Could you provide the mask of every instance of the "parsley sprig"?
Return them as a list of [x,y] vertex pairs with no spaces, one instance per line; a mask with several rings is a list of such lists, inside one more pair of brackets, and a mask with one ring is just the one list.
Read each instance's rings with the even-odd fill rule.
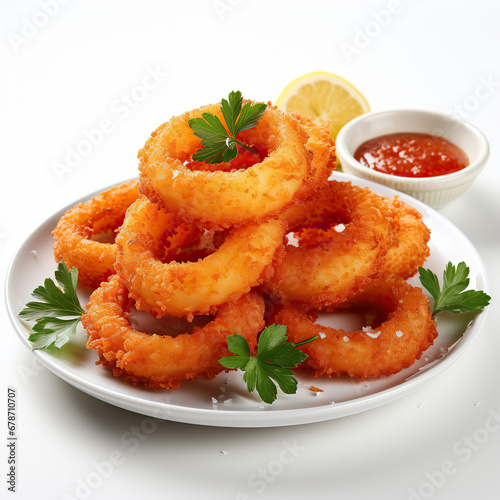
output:
[[482,291],[478,290],[465,290],[469,285],[469,269],[464,262],[460,262],[456,267],[449,261],[443,273],[443,284],[441,290],[438,278],[431,270],[418,267],[419,277],[422,284],[429,292],[434,300],[433,316],[443,311],[450,311],[459,313],[480,311],[489,304],[491,297]]
[[262,116],[268,104],[260,103],[253,104],[247,101],[243,106],[243,99],[240,91],[231,91],[227,99],[221,99],[221,109],[227,128],[222,123],[218,117],[210,113],[203,113],[201,118],[190,119],[188,123],[196,136],[200,138],[203,148],[196,151],[192,158],[193,160],[213,164],[232,161],[238,155],[237,145],[249,151],[256,153],[254,149],[242,143],[237,137],[240,132],[255,127],[258,121]]
[[222,358],[219,362],[226,368],[235,369],[240,369],[244,372],[243,379],[249,392],[253,392],[255,387],[262,400],[270,405],[277,397],[277,389],[273,380],[277,382],[281,390],[286,394],[295,394],[297,389],[297,381],[291,368],[296,366],[307,358],[307,354],[296,348],[317,339],[317,336],[305,340],[298,343],[287,342],[287,327],[283,325],[272,324],[264,329],[259,337],[256,355],[252,357],[247,339],[237,334],[227,337],[228,350],[236,355]]
[[40,300],[27,303],[25,308],[19,313],[19,317],[25,320],[36,320],[28,339],[32,344],[33,349],[40,349],[48,347],[53,344],[58,349],[68,342],[76,335],[77,325],[84,311],[80,304],[76,291],[78,276],[78,270],[74,267],[69,271],[64,261],[60,261],[55,272],[55,282],[50,278],[44,279],[44,286],[38,286],[32,293],[32,297]]

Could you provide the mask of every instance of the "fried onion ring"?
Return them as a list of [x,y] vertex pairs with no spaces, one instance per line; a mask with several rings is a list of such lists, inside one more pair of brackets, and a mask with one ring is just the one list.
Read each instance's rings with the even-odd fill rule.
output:
[[138,156],[140,160],[140,192],[188,222],[204,223],[214,228],[225,228],[250,221],[256,221],[275,213],[290,202],[308,174],[306,152],[296,125],[292,124],[292,118],[269,105],[255,127],[242,132],[239,136],[240,140],[250,145],[257,144],[269,152],[265,159],[245,169],[230,171],[220,171],[192,170],[185,165],[200,146],[200,141],[188,124],[189,119],[200,117],[207,112],[222,118],[220,104],[203,107],[173,118],[154,132]]
[[287,332],[289,341],[299,342],[317,334],[318,340],[300,347],[309,356],[304,363],[304,367],[314,371],[316,376],[345,374],[363,379],[370,377],[377,378],[397,373],[404,368],[411,366],[434,341],[437,336],[437,329],[430,310],[428,300],[419,288],[412,286],[400,278],[385,276],[371,282],[369,286],[352,301],[350,305],[369,304],[381,309],[385,317],[382,323],[353,332],[348,332],[314,323],[316,316],[309,314],[298,304],[289,304],[276,314],[275,321],[288,327]]
[[[428,242],[430,238],[430,229],[422,222],[422,215],[414,208],[396,198],[392,200],[378,196],[388,205],[391,230],[394,241],[388,249],[385,260],[380,272],[396,275],[404,279],[408,279],[416,274],[418,267],[423,265],[430,253]],[[342,228],[343,224],[347,221],[345,213],[337,212],[326,221],[328,214],[317,217],[316,221],[309,221],[309,226],[294,233],[294,237],[301,246],[314,246],[321,244],[331,243],[338,230]]]
[[312,304],[317,307],[338,305],[364,286],[382,267],[388,247],[392,244],[391,226],[387,203],[369,190],[353,185],[349,182],[329,181],[325,187],[303,202],[295,203],[287,207],[283,215],[292,233],[326,218],[329,212],[335,215],[341,213],[345,223],[340,231],[333,230],[330,238],[315,245],[286,246],[285,255],[282,261],[276,265],[274,276],[263,285],[264,291],[283,300],[305,302]]
[[396,241],[388,250],[382,272],[395,274],[404,279],[408,279],[416,274],[418,267],[423,265],[430,253],[428,242],[430,238],[430,229],[422,222],[422,216],[417,210],[396,198],[391,202],[393,233]]
[[304,116],[297,112],[289,113],[298,122],[299,128],[308,156],[308,175],[303,184],[298,190],[295,195],[295,200],[304,198],[325,184],[331,174],[336,168],[335,142],[331,137],[328,130],[328,125],[322,126],[317,125],[308,117]]
[[255,350],[257,335],[264,327],[264,302],[262,296],[255,290],[235,301],[221,305],[214,319],[205,326],[190,333],[183,333],[174,337],[166,335],[149,334],[138,331],[131,326],[127,318],[131,305],[127,289],[119,276],[115,275],[93,292],[87,305],[87,309],[81,320],[88,334],[87,348],[97,350],[100,358],[99,363],[111,369],[116,377],[142,384],[149,388],[177,389],[185,379],[194,379],[201,377],[207,380],[211,379],[224,369],[218,360],[229,354],[226,337],[236,333],[246,338],[252,350]]
[[172,260],[166,264],[158,259],[158,245],[164,235],[174,231],[176,226],[176,219],[143,197],[136,201],[129,209],[116,240],[118,248],[116,267],[117,272],[124,280],[139,310],[146,310],[159,317],[167,315],[176,316],[185,316],[189,314],[209,314],[212,308],[249,292],[251,288],[257,286],[265,279],[269,277],[275,255],[282,246],[285,229],[283,221],[276,219],[271,219],[261,224],[253,224],[229,229],[223,243],[211,254],[195,262],[177,262]]
[[127,209],[138,197],[138,180],[133,180],[111,188],[103,192],[86,202],[81,203],[69,210],[62,216],[52,234],[55,240],[54,255],[57,263],[63,259],[69,268],[74,266],[79,270],[78,283],[84,286],[97,287],[113,273],[117,249],[114,243],[106,243],[93,240],[92,237],[109,231],[113,232],[119,228],[123,220]]

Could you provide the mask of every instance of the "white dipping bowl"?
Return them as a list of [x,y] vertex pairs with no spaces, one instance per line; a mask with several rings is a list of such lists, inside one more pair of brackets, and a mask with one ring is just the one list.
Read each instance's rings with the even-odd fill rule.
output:
[[[464,121],[442,113],[422,110],[389,110],[385,111],[366,113],[352,120],[341,129],[336,139],[336,152],[344,172],[382,184],[408,194],[434,208],[439,208],[453,200],[466,191],[485,166],[489,155],[489,145],[483,134],[475,127]],[[384,135],[404,132],[424,133],[442,137],[462,149],[468,157],[469,165],[460,171],[440,176],[417,178],[402,177],[379,172],[364,166],[353,157],[357,149],[365,141]]]

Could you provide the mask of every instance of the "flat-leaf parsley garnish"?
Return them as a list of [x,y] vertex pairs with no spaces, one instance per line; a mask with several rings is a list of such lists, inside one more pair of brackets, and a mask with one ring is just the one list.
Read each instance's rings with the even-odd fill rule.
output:
[[25,308],[19,313],[19,317],[25,320],[36,320],[28,339],[32,344],[33,349],[40,349],[48,347],[53,344],[56,348],[60,348],[75,336],[78,322],[85,311],[81,306],[76,291],[78,276],[78,270],[74,267],[69,271],[65,263],[60,261],[54,275],[56,282],[49,278],[45,279],[43,286],[38,286],[32,293],[32,297],[40,300],[27,303]]
[[203,113],[201,118],[190,119],[188,123],[196,136],[200,138],[203,148],[196,151],[191,160],[213,164],[232,161],[238,155],[237,145],[251,152],[256,153],[254,149],[242,143],[237,137],[240,132],[255,127],[258,121],[262,116],[268,104],[246,102],[243,106],[243,99],[240,91],[231,91],[227,99],[221,99],[221,109],[227,128],[222,123],[218,117],[210,113]]
[[256,355],[252,357],[247,339],[235,333],[227,338],[228,350],[236,355],[222,358],[219,362],[226,368],[235,369],[240,369],[244,372],[243,379],[250,393],[256,388],[259,395],[265,403],[271,404],[277,398],[277,389],[273,380],[277,382],[281,390],[286,394],[296,394],[297,384],[293,371],[289,368],[295,367],[307,358],[307,354],[296,348],[317,339],[317,335],[297,343],[287,342],[287,327],[283,325],[272,324],[264,329],[260,335],[258,342]]
[[443,273],[443,282],[441,290],[438,278],[431,270],[418,267],[419,277],[422,284],[429,292],[434,300],[434,305],[432,309],[433,316],[443,311],[450,311],[459,313],[480,311],[489,304],[491,297],[483,291],[477,290],[465,290],[469,285],[469,269],[464,262],[460,262],[456,267],[449,261]]

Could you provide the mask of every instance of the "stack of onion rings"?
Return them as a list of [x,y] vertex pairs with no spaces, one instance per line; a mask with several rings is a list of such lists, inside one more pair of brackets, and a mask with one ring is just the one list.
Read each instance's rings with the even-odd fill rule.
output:
[[[97,349],[99,362],[121,378],[153,388],[178,388],[184,379],[212,378],[223,369],[217,360],[228,354],[226,336],[238,333],[245,336],[254,350],[259,332],[268,317],[288,326],[289,340],[297,342],[315,334],[326,337],[301,347],[310,355],[304,365],[318,376],[344,373],[361,378],[388,375],[412,364],[433,341],[437,332],[424,294],[404,281],[427,259],[429,234],[417,211],[398,200],[390,200],[347,182],[327,180],[335,167],[335,146],[326,129],[295,113],[288,115],[269,105],[255,128],[244,131],[238,138],[256,150],[257,154],[240,154],[233,162],[210,165],[190,160],[200,144],[187,122],[208,112],[221,117],[220,105],[209,105],[175,117],[155,130],[138,155],[140,162],[139,188],[136,181],[105,192],[87,203],[92,209],[80,206],[66,213],[54,231],[56,260],[62,259],[80,270],[81,283],[95,287],[81,321],[88,332],[88,348]],[[385,316],[378,326],[381,333],[372,338],[363,331],[347,333],[313,324],[318,311],[351,307],[372,309],[375,304]],[[130,307],[146,311],[156,318],[179,317],[192,321],[195,315],[211,315],[205,327],[175,336],[141,332],[128,321]],[[91,235],[110,229],[117,230],[115,241],[107,245],[108,258],[93,250],[80,259],[78,246],[93,246]],[[264,312],[264,303],[273,304],[274,314]]]

